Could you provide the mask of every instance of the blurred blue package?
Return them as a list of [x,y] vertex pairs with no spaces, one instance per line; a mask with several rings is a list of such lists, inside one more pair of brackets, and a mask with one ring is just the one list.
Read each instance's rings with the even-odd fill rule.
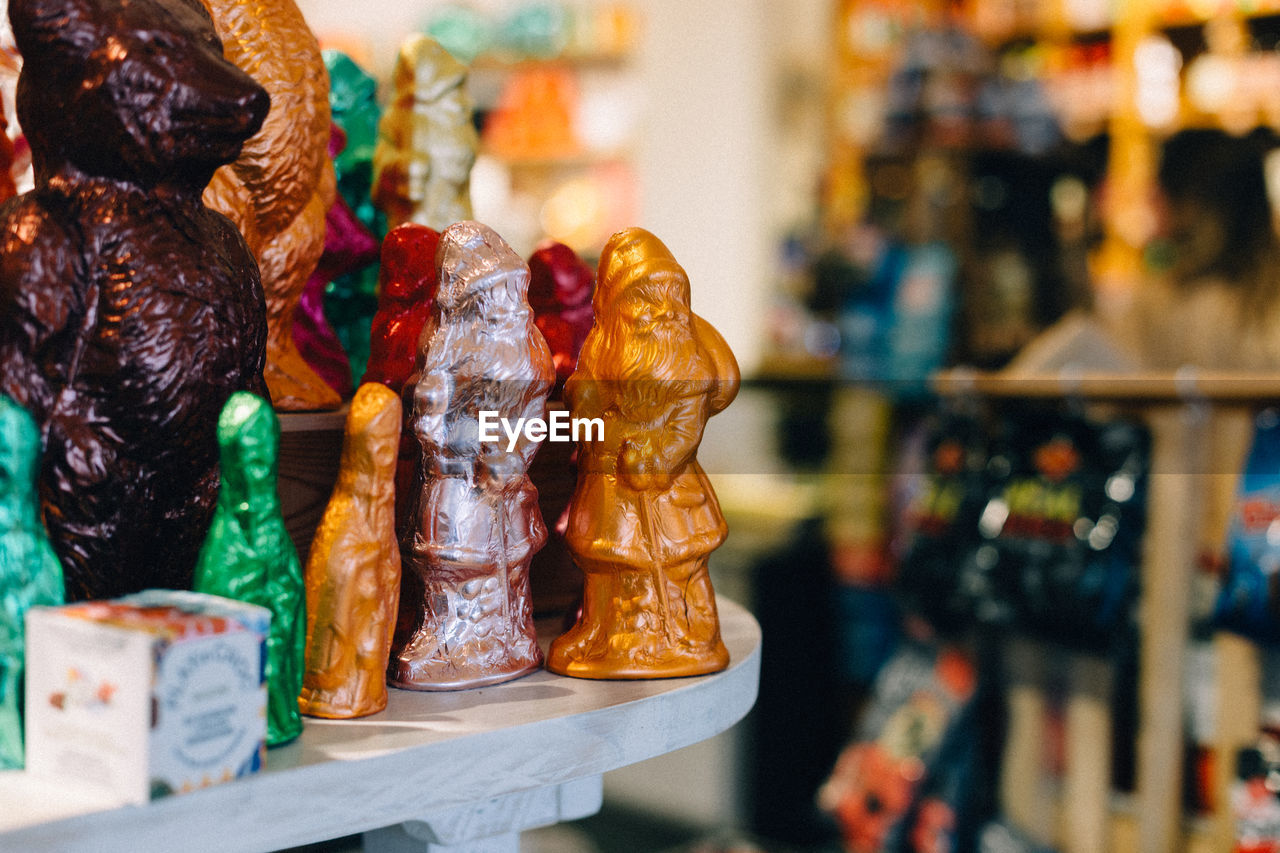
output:
[[893,307],[893,321],[889,336],[889,372],[905,396],[917,396],[927,393],[929,376],[943,366],[949,349],[958,267],[954,252],[943,242],[931,242],[910,248],[907,261],[896,289]]
[[1220,627],[1269,644],[1280,642],[1280,580],[1276,575],[1280,568],[1280,414],[1275,410],[1266,410],[1257,417],[1253,442],[1240,483],[1230,522],[1227,546],[1227,571],[1215,608],[1214,621]]
[[870,685],[895,651],[899,638],[899,612],[891,595],[883,589],[846,584],[836,586],[835,603],[840,654],[841,674],[845,683],[861,686]]
[[929,376],[944,365],[950,346],[958,267],[953,251],[941,241],[917,245],[887,244],[866,286],[853,294],[844,306],[839,322],[842,341],[842,373],[846,379],[888,383],[888,393],[898,398],[927,395]]

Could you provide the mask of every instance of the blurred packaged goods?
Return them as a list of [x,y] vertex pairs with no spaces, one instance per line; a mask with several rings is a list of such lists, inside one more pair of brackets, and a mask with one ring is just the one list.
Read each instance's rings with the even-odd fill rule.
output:
[[483,147],[473,173],[472,198],[476,217],[494,226],[523,254],[528,254],[541,239],[554,239],[584,253],[595,253],[610,234],[632,223],[637,215],[637,191],[631,151],[644,101],[631,61],[641,34],[640,15],[632,5],[619,3],[563,3],[534,1],[483,9],[467,5],[448,5],[434,11],[425,23],[425,30],[471,66],[469,82]]
[[565,67],[534,67],[515,72],[505,84],[500,99],[485,120],[482,141],[491,154],[507,160],[568,158],[578,154],[582,148],[574,131],[572,114],[578,103],[578,95],[575,78]]

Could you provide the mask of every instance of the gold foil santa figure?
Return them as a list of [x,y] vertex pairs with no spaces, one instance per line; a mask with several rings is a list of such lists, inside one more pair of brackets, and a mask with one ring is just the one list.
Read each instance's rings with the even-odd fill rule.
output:
[[586,440],[579,443],[578,480],[569,511],[566,541],[585,578],[583,606],[576,625],[553,643],[546,665],[555,673],[590,678],[644,678],[706,674],[725,668],[730,658],[721,637],[714,594],[707,567],[709,554],[725,540],[728,530],[712,487],[696,458],[706,420],[729,405],[738,391],[740,376],[736,360],[722,337],[690,308],[689,279],[665,245],[647,231],[635,227],[615,234],[602,251],[594,300],[595,321],[565,391],[574,419],[603,419],[603,440]]

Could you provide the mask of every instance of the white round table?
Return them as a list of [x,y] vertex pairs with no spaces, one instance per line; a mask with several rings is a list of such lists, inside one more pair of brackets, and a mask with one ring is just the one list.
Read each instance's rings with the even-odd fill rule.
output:
[[17,771],[0,772],[0,851],[189,851],[269,851],[363,832],[365,851],[436,853],[515,853],[520,831],[593,814],[601,807],[603,773],[693,744],[728,729],[750,710],[757,695],[761,639],[758,624],[744,608],[720,598],[722,632],[732,658],[728,670],[705,677],[638,681],[594,681],[561,677],[543,671],[504,685],[450,693],[418,693],[393,689],[386,711],[359,720],[333,721],[308,718],[299,741],[269,751],[265,770],[252,777],[138,806],[114,806],[100,794],[34,778]]

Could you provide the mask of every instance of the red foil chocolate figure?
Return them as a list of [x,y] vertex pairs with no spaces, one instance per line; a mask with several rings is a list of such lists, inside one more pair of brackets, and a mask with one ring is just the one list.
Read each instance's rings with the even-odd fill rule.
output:
[[[346,400],[354,391],[350,363],[336,333],[324,314],[324,295],[328,284],[336,278],[359,270],[375,262],[378,257],[378,242],[372,232],[360,222],[341,195],[336,193],[325,219],[324,250],[314,271],[308,279],[294,316],[294,341],[307,364],[334,390]],[[329,151],[331,158],[340,153],[347,142],[342,129],[333,123],[330,134]]]
[[233,391],[248,389],[262,394],[267,326],[263,292],[254,260],[235,224],[203,205],[201,195],[217,167],[234,160],[268,113],[268,94],[225,58],[211,19],[198,5],[177,0],[10,0],[10,20],[24,60],[16,106],[34,155],[36,188],[0,206],[0,388],[34,415],[45,445],[39,489],[50,537],[64,568],[69,599],[109,598],[150,587],[189,588],[198,552],[207,533],[218,492],[217,418]]
[[557,375],[557,392],[576,368],[578,355],[592,326],[593,314],[591,303],[594,279],[593,272],[570,247],[562,243],[548,241],[540,245],[529,260],[530,273],[529,302],[535,313],[535,323],[546,339],[553,356]]
[[433,309],[437,284],[435,257],[440,239],[440,232],[422,225],[406,223],[390,231],[382,243],[378,309],[373,320],[370,357],[363,382],[378,381],[400,394],[413,373],[419,352],[419,335]]
[[[440,238],[439,232],[424,225],[405,223],[390,231],[382,244],[378,286],[379,304],[372,322],[369,359],[363,382],[380,382],[400,395],[412,376],[419,353],[419,340],[422,329],[434,309],[437,280],[435,257]],[[404,423],[399,440],[399,452],[395,475],[395,526],[397,537],[402,539],[407,531],[414,502],[421,488],[420,467],[422,450],[409,422],[413,409],[412,393],[403,403]],[[400,612],[397,618],[395,640],[397,648],[407,642],[420,618],[423,590],[418,573],[407,571],[401,574]]]
[[[437,282],[435,260],[440,234],[433,229],[413,223],[406,223],[393,229],[383,241],[379,283],[379,305],[372,324],[370,358],[363,382],[380,382],[400,395],[414,372],[422,329],[434,309]],[[408,425],[413,403],[411,398],[404,401],[405,426],[400,439],[400,453],[396,475],[396,508],[397,532],[403,535],[414,496],[419,488],[415,477],[421,457],[420,445]],[[417,612],[417,596],[411,596],[407,606]],[[413,585],[414,579],[407,576],[406,585]]]
[[3,103],[0,99],[0,202],[8,200],[18,193],[12,172],[16,154],[14,142],[10,138],[8,134],[8,123],[4,117]]
[[417,572],[424,586],[419,624],[410,641],[393,653],[389,671],[392,685],[423,690],[461,689],[509,680],[536,669],[543,659],[534,634],[528,579],[529,559],[547,537],[534,488],[525,472],[539,445],[523,430],[515,440],[486,441],[480,431],[487,415],[510,420],[546,417],[546,399],[554,380],[553,361],[527,304],[528,268],[522,259],[492,230],[474,221],[453,223],[442,235],[438,253],[439,283],[436,311],[423,333],[423,352],[414,392],[412,427],[422,445],[424,482],[414,509],[413,526],[401,541],[404,571]]
[[[543,334],[553,355],[557,377],[552,396],[553,406],[560,406],[564,383],[574,371],[581,348],[591,328],[593,316],[591,300],[595,274],[568,245],[546,240],[529,259],[530,272],[529,301],[535,313],[535,323]],[[530,476],[538,490],[540,510],[549,525],[556,524],[544,548],[535,554],[530,567],[535,613],[571,613],[577,606],[582,592],[582,575],[573,563],[562,534],[565,513],[576,483],[575,449],[571,443],[550,443],[542,448],[530,468]]]

